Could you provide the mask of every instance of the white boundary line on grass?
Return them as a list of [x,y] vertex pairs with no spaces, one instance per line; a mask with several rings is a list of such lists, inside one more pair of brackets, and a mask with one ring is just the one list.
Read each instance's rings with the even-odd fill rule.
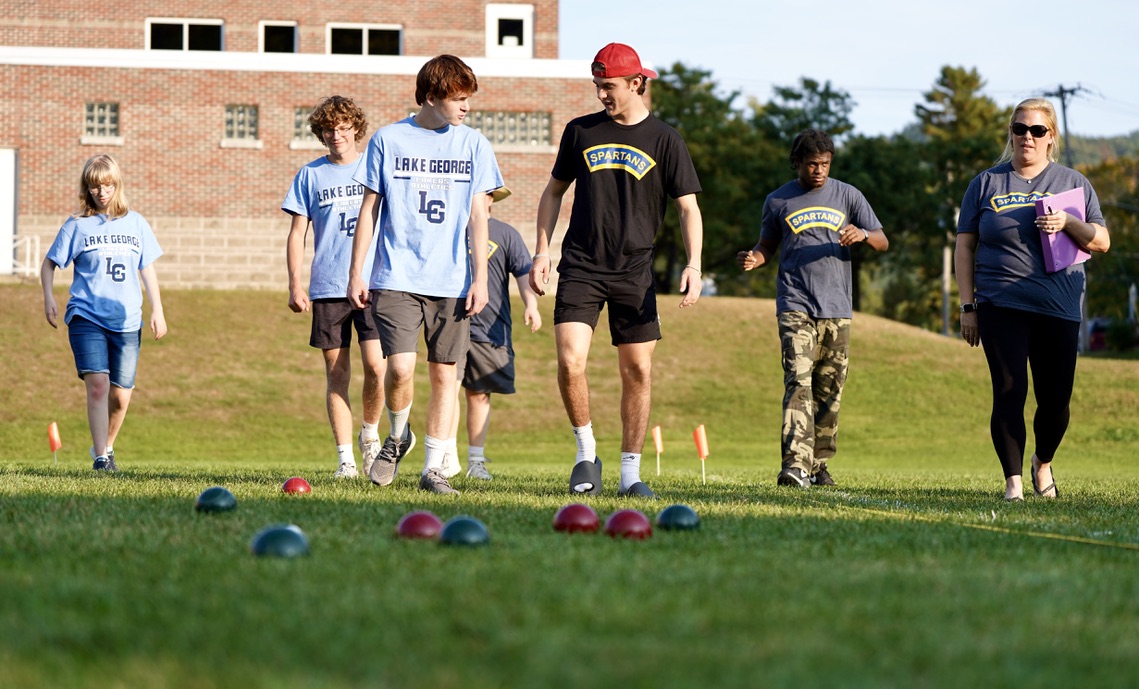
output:
[[956,525],[962,527],[1013,535],[1018,535],[1105,547],[1139,551],[1139,544],[1111,542],[1076,536],[1030,531],[1023,531],[990,525],[963,523],[945,519],[939,519],[911,513],[900,513],[846,505],[847,509],[898,519],[909,519],[932,523]]

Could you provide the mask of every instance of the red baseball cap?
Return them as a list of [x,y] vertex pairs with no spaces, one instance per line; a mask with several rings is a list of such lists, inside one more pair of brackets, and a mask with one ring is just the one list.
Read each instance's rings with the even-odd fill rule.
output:
[[606,78],[627,77],[642,75],[648,78],[658,78],[658,73],[643,66],[638,55],[634,49],[628,45],[617,43],[610,43],[600,50],[596,55],[592,64],[592,74],[596,77]]

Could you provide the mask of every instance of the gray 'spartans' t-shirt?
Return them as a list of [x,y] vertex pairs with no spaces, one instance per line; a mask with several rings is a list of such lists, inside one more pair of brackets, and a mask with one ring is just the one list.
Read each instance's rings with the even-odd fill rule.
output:
[[794,179],[768,195],[763,206],[761,241],[778,242],[782,246],[779,260],[777,312],[802,311],[814,318],[851,318],[853,314],[852,303],[852,281],[850,248],[839,244],[841,230],[848,224],[870,231],[881,229],[881,224],[863,194],[853,186],[832,178],[819,189],[807,191]]
[[1088,180],[1076,171],[1053,162],[1030,182],[1016,174],[1011,163],[1007,162],[985,171],[972,180],[961,202],[957,233],[979,233],[975,262],[975,300],[999,306],[1052,316],[1071,321],[1081,321],[1080,302],[1086,283],[1083,264],[1076,264],[1051,274],[1045,271],[1040,231],[1035,226],[1035,200],[1079,187],[1084,189],[1085,221],[1102,225],[1104,221],[1097,196]]

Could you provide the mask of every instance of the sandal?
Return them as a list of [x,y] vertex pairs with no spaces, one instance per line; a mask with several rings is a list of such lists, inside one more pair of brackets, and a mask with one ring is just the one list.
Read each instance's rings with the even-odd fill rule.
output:
[[[571,495],[600,495],[602,491],[601,461],[598,457],[592,462],[577,462],[572,470],[569,482],[569,491]],[[582,491],[575,490],[575,485],[592,484],[592,488]]]
[[627,489],[623,491],[618,490],[618,497],[634,497],[645,498],[654,500],[659,497],[644,483],[639,481],[634,483]]
[[[1034,460],[1031,464],[1031,482],[1036,496],[1054,499],[1059,497],[1059,492],[1055,482],[1054,473],[1052,477],[1053,481],[1050,485],[1042,489],[1039,488],[1037,480],[1037,470],[1046,462],[1040,462],[1039,466]],[[1053,495],[1046,495],[1050,491],[1054,491]]]

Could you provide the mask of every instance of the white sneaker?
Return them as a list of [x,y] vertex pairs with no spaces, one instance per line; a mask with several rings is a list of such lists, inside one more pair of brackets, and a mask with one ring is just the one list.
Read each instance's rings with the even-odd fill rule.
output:
[[[369,474],[372,465],[379,453],[383,444],[380,438],[365,441],[362,430],[358,437],[358,445],[361,455],[363,466],[363,474]],[[354,466],[352,471],[355,472]]]
[[442,465],[440,469],[445,478],[449,479],[457,475],[462,471],[460,463],[456,453],[449,450],[445,452]]
[[487,457],[481,460],[468,459],[468,469],[466,473],[466,477],[489,481],[493,478],[486,468],[485,464],[490,461]]
[[355,464],[344,462],[339,465],[339,466],[336,472],[334,473],[333,478],[340,479],[355,479],[358,475],[357,468]]

